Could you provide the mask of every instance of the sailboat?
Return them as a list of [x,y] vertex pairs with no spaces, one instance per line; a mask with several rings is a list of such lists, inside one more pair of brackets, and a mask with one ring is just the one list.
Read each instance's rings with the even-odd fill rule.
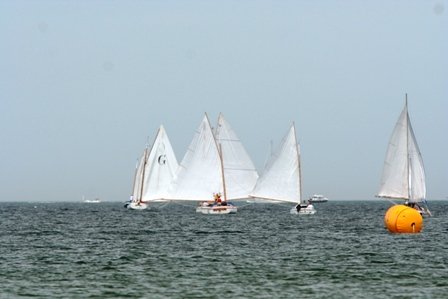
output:
[[404,200],[404,204],[417,209],[423,215],[431,215],[426,203],[426,193],[425,174],[422,156],[418,146],[416,138],[413,131],[408,112],[407,93],[406,98],[405,105],[398,119],[389,142],[386,154],[380,188],[377,197]]
[[300,148],[296,138],[296,132],[294,122],[290,128],[287,134],[283,139],[279,147],[267,164],[264,171],[258,180],[256,186],[249,196],[267,200],[275,200],[280,202],[297,203],[290,211],[291,214],[314,214],[316,211],[312,205],[305,203],[302,199],[301,169],[300,154]]
[[151,148],[146,147],[136,168],[132,193],[130,200],[124,207],[141,210],[147,208],[149,202],[164,201],[168,196],[168,189],[176,172],[178,167],[178,163],[170,142],[163,126],[161,125],[157,133],[153,144]]
[[178,173],[172,185],[171,194],[173,200],[200,201],[199,205],[196,210],[198,213],[209,214],[222,214],[237,213],[237,207],[229,201],[231,200],[247,198],[256,182],[258,175],[253,164],[237,136],[221,113],[214,133],[212,129],[207,114],[205,114],[180,165]]

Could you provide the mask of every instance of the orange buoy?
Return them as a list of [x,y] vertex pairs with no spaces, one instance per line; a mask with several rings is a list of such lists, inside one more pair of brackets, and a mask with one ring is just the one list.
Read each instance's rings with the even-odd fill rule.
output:
[[384,220],[387,228],[390,232],[395,233],[417,233],[421,231],[423,224],[423,219],[420,213],[416,209],[403,205],[394,205],[386,212]]

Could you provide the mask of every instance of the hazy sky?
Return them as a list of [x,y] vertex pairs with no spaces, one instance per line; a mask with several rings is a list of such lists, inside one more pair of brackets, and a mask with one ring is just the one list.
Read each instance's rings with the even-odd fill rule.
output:
[[215,123],[219,111],[223,113],[238,134],[260,172],[267,157],[271,139],[276,145],[288,130],[291,121],[295,121],[302,152],[304,195],[322,193],[332,199],[373,199],[378,189],[387,144],[408,92],[410,116],[426,167],[428,199],[444,199],[448,194],[448,1],[329,1],[240,1],[4,1],[0,2],[0,201],[45,201],[80,200],[82,195],[123,202],[129,197],[136,158],[140,155],[148,138],[152,140],[160,123],[165,126],[179,161],[182,157],[205,111]]

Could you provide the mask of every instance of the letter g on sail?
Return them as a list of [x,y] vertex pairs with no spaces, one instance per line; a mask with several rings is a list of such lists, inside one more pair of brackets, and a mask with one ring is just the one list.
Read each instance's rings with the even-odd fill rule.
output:
[[165,165],[166,163],[166,155],[160,155],[158,158],[158,163],[161,165]]

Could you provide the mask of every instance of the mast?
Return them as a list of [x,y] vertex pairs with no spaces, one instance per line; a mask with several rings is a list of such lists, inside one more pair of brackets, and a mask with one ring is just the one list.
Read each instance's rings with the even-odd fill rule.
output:
[[215,142],[217,146],[218,150],[219,158],[220,158],[221,172],[222,183],[223,189],[224,201],[227,201],[227,196],[225,180],[224,171],[224,166],[222,150],[222,145],[219,141],[219,145],[216,136],[221,125],[220,122],[222,115],[223,114],[219,113],[217,127],[216,125],[216,129],[213,134],[214,136]]
[[410,163],[409,142],[409,118],[408,109],[407,92],[405,95],[405,99],[406,119],[406,153],[407,169],[407,173],[408,193],[408,200],[412,199],[411,198],[411,182],[410,167]]
[[299,204],[302,203],[302,180],[301,167],[300,152],[297,140],[295,125],[294,121],[293,123],[294,137],[296,149],[297,157],[298,161],[299,179],[298,183],[299,185]]
[[140,202],[143,196],[143,189],[144,181],[146,166],[148,162],[148,159],[150,155],[154,148],[154,146],[159,135],[162,127],[162,124],[158,129],[153,142],[151,146],[151,148],[148,152],[149,138],[148,136],[148,142],[145,151],[145,158],[143,168],[142,176],[141,191],[140,198]]
[[148,151],[148,147],[146,147],[144,156],[144,160],[142,174],[141,184],[140,191],[140,195],[138,201],[138,203],[142,202],[143,190],[144,184],[145,172],[147,161]]
[[226,185],[225,181],[224,168],[222,152],[222,147],[220,142],[219,145],[219,154],[221,166],[221,173],[223,188],[224,201],[227,201]]
[[218,150],[219,159],[220,159],[221,170],[221,174],[223,189],[224,200],[227,201],[227,196],[225,180],[224,171],[224,165],[223,160],[221,143],[218,144],[217,140],[216,139],[216,130],[218,130],[219,124],[219,119],[221,115],[221,112],[220,115],[218,117],[218,124],[216,129],[215,132],[211,128],[210,122],[208,116],[206,112],[205,114],[207,121],[212,133],[214,142],[217,150]]
[[135,167],[134,178],[133,183],[131,191],[131,199],[132,199],[136,183],[137,177],[138,168],[139,162],[139,158],[138,160],[137,158]]

